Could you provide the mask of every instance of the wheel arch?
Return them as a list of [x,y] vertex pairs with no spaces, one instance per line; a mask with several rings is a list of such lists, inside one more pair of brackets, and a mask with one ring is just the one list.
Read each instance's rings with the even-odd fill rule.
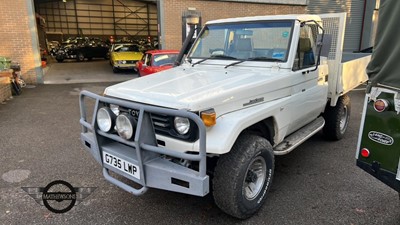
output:
[[258,136],[262,137],[268,140],[273,147],[274,145],[275,130],[274,123],[274,119],[273,117],[269,117],[250,126],[244,129],[240,132],[239,136],[245,133],[254,134]]
[[[287,104],[287,98],[281,99],[252,107],[247,108],[223,115],[217,118],[217,124],[211,128],[207,130],[207,152],[210,153],[219,155],[228,153],[241,134],[248,132],[255,134],[264,138],[269,141],[272,146],[274,146],[282,140],[287,131],[290,120],[290,110],[283,110]],[[199,141],[193,145],[193,150],[198,152],[198,147]]]

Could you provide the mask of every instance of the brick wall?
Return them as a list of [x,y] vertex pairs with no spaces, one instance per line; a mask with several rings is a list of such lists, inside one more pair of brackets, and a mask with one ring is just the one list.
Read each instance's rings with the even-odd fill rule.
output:
[[[0,41],[1,45],[0,50],[0,56],[5,56],[10,58],[14,61],[21,63],[21,74],[27,83],[37,83],[37,76],[35,68],[40,68],[40,55],[34,52],[32,45],[32,41],[31,30],[29,24],[29,19],[36,19],[31,15],[29,18],[28,11],[28,3],[30,6],[31,0],[0,0]],[[37,60],[35,64],[35,56]]]
[[211,20],[236,17],[270,15],[291,14],[302,14],[306,13],[306,6],[281,5],[273,4],[242,3],[199,0],[164,0],[164,39],[163,48],[174,49],[180,49],[182,42],[182,12],[187,10],[188,7],[192,7],[201,12],[202,18],[202,26],[208,21]]

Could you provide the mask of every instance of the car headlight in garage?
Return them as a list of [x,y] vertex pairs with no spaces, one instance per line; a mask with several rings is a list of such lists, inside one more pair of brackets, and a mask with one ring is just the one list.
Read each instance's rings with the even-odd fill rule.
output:
[[124,60],[119,60],[118,59],[117,64],[126,64],[126,61]]
[[175,117],[174,122],[174,126],[176,130],[179,134],[184,135],[188,133],[190,128],[190,122],[188,118],[180,117]]
[[130,139],[134,136],[134,131],[135,133],[137,123],[132,116],[126,113],[123,113],[119,115],[116,120],[116,129],[119,135],[120,136],[125,139],[129,140]]
[[97,119],[96,117],[98,127],[104,132],[108,132],[112,129],[115,119],[116,115],[112,112],[110,108],[106,107],[103,107],[99,109],[97,113]]

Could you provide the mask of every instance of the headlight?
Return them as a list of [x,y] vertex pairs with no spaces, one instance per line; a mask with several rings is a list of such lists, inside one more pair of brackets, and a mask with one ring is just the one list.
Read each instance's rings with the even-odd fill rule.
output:
[[181,117],[175,117],[174,122],[174,126],[177,132],[182,135],[187,134],[190,128],[190,124],[189,119]]
[[97,124],[101,131],[102,130],[104,132],[109,132],[113,126],[113,122],[115,118],[115,114],[108,108],[107,107],[103,107],[99,109],[97,113]]
[[120,136],[125,139],[131,139],[134,135],[135,130],[136,126],[136,122],[133,117],[126,113],[123,113],[119,115],[116,120],[116,129],[119,135]]

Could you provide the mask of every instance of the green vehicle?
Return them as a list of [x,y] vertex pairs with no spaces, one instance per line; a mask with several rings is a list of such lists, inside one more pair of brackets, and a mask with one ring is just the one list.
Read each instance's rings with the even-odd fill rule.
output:
[[400,55],[400,32],[398,28],[398,21],[400,21],[400,1],[396,0],[386,0],[381,5],[379,15],[379,21],[377,31],[377,35],[371,60],[367,68],[367,73],[369,77],[369,83],[365,100],[356,155],[357,161],[357,166],[361,168],[387,185],[400,193],[400,65],[399,61]]

